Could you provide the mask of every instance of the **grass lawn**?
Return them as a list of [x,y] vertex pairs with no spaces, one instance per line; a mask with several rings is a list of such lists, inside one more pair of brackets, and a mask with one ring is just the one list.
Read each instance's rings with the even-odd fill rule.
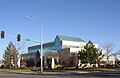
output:
[[84,71],[120,71],[120,69],[116,68],[118,69],[114,68],[89,68],[85,69],[81,69]]
[[[75,72],[80,71],[120,71],[120,68],[83,68],[85,69],[81,69],[67,70],[44,70],[44,72],[70,72],[70,71],[74,72],[75,70]],[[19,69],[21,68],[15,69],[5,69],[4,68],[0,69],[0,71],[14,72],[39,72],[37,71],[31,71],[31,69],[27,68],[29,69]]]
[[13,72],[31,72],[31,70],[29,69],[18,69],[20,68],[16,69],[6,69],[2,68],[1,70],[0,68],[0,71],[4,71]]

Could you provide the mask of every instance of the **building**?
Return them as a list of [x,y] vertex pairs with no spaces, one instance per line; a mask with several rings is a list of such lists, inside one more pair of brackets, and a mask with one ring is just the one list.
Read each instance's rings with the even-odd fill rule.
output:
[[[86,44],[87,43],[83,40],[79,38],[65,36],[59,35],[57,35],[54,40],[55,41],[48,42],[43,44],[43,65],[46,66],[50,66],[50,64],[51,66],[53,59],[55,64],[59,64],[67,66],[77,66],[79,62],[77,55],[78,51],[81,51],[79,50],[84,49],[84,47]],[[39,45],[34,46],[28,47],[28,53],[26,54],[22,54],[22,59],[21,57],[22,62],[26,62],[29,67],[32,66],[40,66],[40,48],[41,46]],[[110,61],[112,65],[113,64],[115,63],[115,59],[112,57],[110,57]],[[100,61],[106,62],[106,58],[105,55],[104,58]],[[98,48],[98,44],[94,44],[96,48]],[[104,54],[104,52],[102,53]]]
[[[103,65],[107,63],[108,60],[108,64],[113,65],[115,65],[116,59],[114,56],[110,56],[107,61],[107,56],[104,56],[101,61],[101,65],[102,63]],[[106,55],[107,52],[104,50],[103,49],[102,54]]]
[[[56,60],[54,60],[57,65],[58,63],[63,65],[72,66],[76,66],[78,64],[78,60],[77,55],[78,51],[79,51],[84,48],[85,44],[86,45],[85,41],[79,38],[65,36],[59,35],[57,35],[54,41],[46,43],[43,44],[43,57],[44,61],[43,62],[44,66],[49,65],[51,63],[51,59],[53,58]],[[35,64],[33,64],[29,66],[34,66],[34,65],[36,66],[39,62],[40,64],[40,53],[39,55],[40,49],[40,45],[38,45],[34,46],[28,47],[28,54],[22,54],[22,56],[21,60],[25,60],[23,61],[26,62],[26,59],[31,59],[31,62]]]

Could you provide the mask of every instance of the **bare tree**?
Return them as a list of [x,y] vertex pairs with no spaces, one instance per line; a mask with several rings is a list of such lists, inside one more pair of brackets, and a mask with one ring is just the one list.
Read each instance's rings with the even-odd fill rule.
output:
[[103,46],[102,46],[105,51],[106,51],[105,55],[107,58],[107,64],[109,60],[109,57],[113,55],[113,53],[112,53],[114,49],[114,44],[110,42],[106,42],[106,44],[105,42]]
[[25,46],[26,42],[22,42],[22,44],[20,43],[16,43],[15,46],[17,50],[19,53],[19,54],[23,53],[25,48],[26,48],[26,44]]
[[26,47],[25,43],[27,42],[23,42],[21,43],[16,43],[15,46],[17,50],[18,54],[19,52],[18,58],[18,62],[17,60],[18,66],[19,67],[20,67],[20,63],[21,55],[24,51],[24,50]]
[[118,57],[120,54],[120,49],[118,49],[115,53],[111,54],[116,58],[114,59],[118,59]]

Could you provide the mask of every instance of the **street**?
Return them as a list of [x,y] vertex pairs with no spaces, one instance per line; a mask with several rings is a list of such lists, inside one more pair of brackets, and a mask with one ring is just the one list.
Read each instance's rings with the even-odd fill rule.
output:
[[[78,74],[61,74],[60,75],[56,74],[58,75],[54,74],[55,75],[51,74],[53,75],[47,74],[42,75],[38,74],[39,75],[35,74],[20,74],[9,72],[0,72],[0,78],[119,78],[120,76],[120,74],[116,74],[106,73],[104,75],[103,71],[102,73],[98,73],[94,74],[96,73],[92,73]],[[110,74],[111,74],[111,75],[110,76]]]

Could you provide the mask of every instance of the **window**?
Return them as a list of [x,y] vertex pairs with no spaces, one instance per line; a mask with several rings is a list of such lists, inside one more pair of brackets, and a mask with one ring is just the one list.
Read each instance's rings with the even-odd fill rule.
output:
[[79,46],[67,45],[63,45],[63,48],[79,48]]

